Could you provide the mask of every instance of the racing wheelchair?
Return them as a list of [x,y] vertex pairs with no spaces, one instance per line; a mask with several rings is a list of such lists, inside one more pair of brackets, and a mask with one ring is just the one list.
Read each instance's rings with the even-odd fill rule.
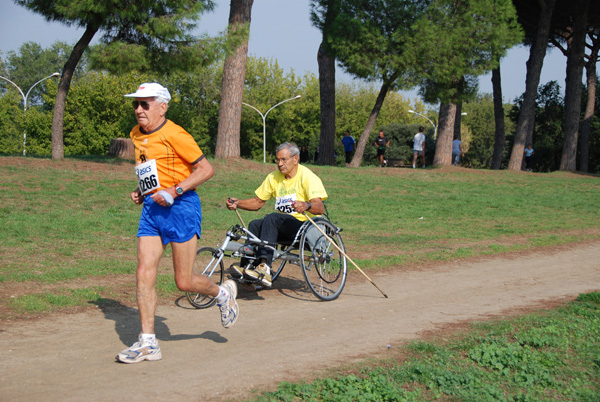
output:
[[[243,225],[236,224],[229,228],[222,242],[215,247],[203,247],[198,250],[194,265],[194,273],[207,276],[218,286],[223,282],[225,275],[224,257],[247,261],[246,267],[253,265],[256,259],[255,251],[258,246],[266,247],[274,251],[271,273],[273,284],[287,264],[301,267],[307,286],[318,299],[326,301],[334,300],[342,293],[347,277],[347,262],[341,234],[342,229],[330,221],[326,210],[325,214],[312,220],[308,219],[300,228],[291,242],[280,242],[272,244],[260,239]],[[187,299],[192,306],[199,309],[211,307],[216,302],[215,298],[195,293],[186,292]],[[236,278],[229,276],[235,281],[247,288],[261,290],[261,285],[245,276]]]

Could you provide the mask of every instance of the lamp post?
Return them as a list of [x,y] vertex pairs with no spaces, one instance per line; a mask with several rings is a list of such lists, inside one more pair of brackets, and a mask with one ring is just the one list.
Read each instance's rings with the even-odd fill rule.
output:
[[[57,77],[61,75],[57,72],[56,72],[38,81],[32,85],[25,95],[20,87],[6,77],[0,76],[3,79],[7,81],[17,88],[17,89],[23,98],[24,111],[24,115],[27,109],[27,99],[31,91],[35,86],[43,81],[53,77]],[[24,127],[23,140],[23,156],[27,155],[26,154],[26,131]]]
[[434,141],[437,137],[437,126],[433,123],[434,122],[424,115],[414,111],[415,110],[408,110],[409,113],[412,113],[420,116],[424,118],[430,122],[434,128]]
[[266,118],[269,112],[278,106],[284,103],[301,97],[301,95],[296,95],[295,97],[282,101],[271,107],[264,115],[255,107],[249,104],[242,102],[242,104],[251,108],[258,112],[261,116],[263,121],[263,163],[266,163]]

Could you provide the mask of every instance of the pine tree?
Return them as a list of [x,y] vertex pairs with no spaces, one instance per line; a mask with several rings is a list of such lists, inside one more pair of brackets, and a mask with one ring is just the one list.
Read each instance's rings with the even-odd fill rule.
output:
[[517,23],[515,10],[510,0],[476,0],[465,2],[458,2],[451,0],[434,0],[423,17],[416,24],[416,35],[409,45],[413,62],[410,64],[416,66],[416,74],[420,80],[421,94],[429,103],[440,101],[439,128],[433,165],[451,165],[452,142],[457,104],[476,95],[476,77],[497,67],[499,61],[506,53],[507,49],[521,41],[521,30]]

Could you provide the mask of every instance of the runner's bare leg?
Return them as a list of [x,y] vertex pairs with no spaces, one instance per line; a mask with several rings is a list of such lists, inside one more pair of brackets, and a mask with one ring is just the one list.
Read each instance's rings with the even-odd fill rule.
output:
[[219,294],[219,287],[206,277],[202,275],[193,275],[193,266],[196,255],[197,247],[197,237],[195,236],[187,242],[179,243],[171,243],[173,254],[173,261],[176,284],[180,290],[189,292],[198,293],[215,297]]
[[161,237],[155,236],[144,236],[138,237],[137,252],[138,258],[137,275],[137,301],[142,329],[142,333],[154,334],[154,322],[157,305],[157,296],[155,287],[156,281],[157,269],[163,253],[166,246],[162,245]]

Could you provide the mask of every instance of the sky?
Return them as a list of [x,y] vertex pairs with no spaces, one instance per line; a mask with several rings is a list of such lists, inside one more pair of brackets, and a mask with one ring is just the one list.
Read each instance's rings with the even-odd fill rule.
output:
[[[249,47],[249,56],[276,60],[281,68],[286,72],[294,71],[296,75],[303,76],[307,71],[318,75],[317,52],[321,39],[320,31],[311,25],[310,18],[309,0],[255,0],[252,10]],[[45,49],[58,40],[73,44],[82,36],[83,30],[56,22],[48,23],[40,16],[14,4],[12,0],[0,0],[0,50],[4,57],[8,51],[17,51],[24,42],[37,42]],[[523,93],[525,89],[526,64],[530,49],[520,46],[509,50],[508,55],[501,61],[501,67],[503,94],[505,102],[510,102]],[[213,12],[203,15],[195,33],[199,35],[203,33],[215,35],[226,29],[229,13],[229,1],[216,0],[217,6]],[[566,59],[559,50],[553,49],[546,56],[542,72],[540,84],[544,84],[552,80],[557,80],[563,91],[566,72]],[[480,93],[492,93],[491,73],[480,77],[479,84]],[[338,82],[360,82],[338,68],[336,78]],[[400,92],[412,102],[418,95],[416,90]]]

